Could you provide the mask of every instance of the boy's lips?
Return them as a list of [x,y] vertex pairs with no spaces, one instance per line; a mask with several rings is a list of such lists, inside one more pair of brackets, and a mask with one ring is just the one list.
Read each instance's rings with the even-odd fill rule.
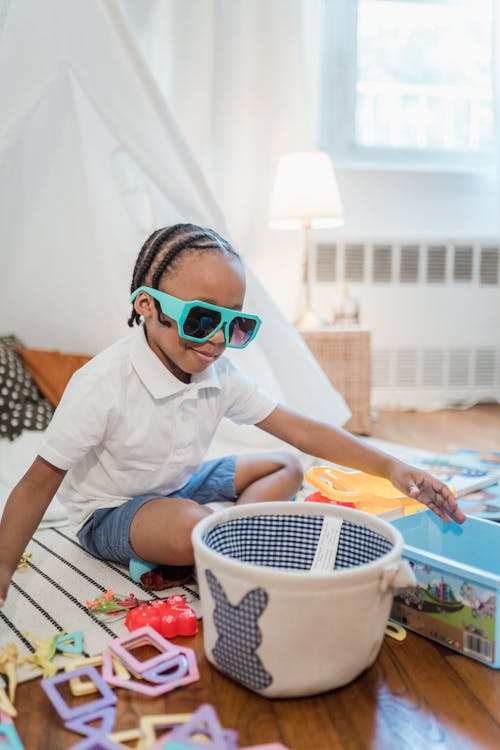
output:
[[191,347],[191,350],[195,353],[202,359],[205,361],[213,361],[219,357],[222,352],[217,351],[213,350],[203,350],[195,347]]

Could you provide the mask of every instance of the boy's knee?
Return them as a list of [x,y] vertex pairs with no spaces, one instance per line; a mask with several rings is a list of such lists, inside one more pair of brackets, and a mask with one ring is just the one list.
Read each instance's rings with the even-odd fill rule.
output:
[[291,481],[294,481],[299,488],[303,479],[303,470],[300,461],[296,455],[284,451],[279,454],[282,464],[282,468],[286,471],[289,476]]
[[149,502],[140,509],[132,521],[129,534],[132,547],[137,556],[145,560],[150,560],[159,564],[180,565],[187,565],[194,563],[194,556],[191,539],[192,532],[197,523],[211,513],[210,509],[200,505],[190,499],[182,498],[159,498]]
[[181,526],[178,530],[177,541],[178,546],[176,552],[176,558],[184,560],[189,564],[195,563],[192,542],[192,533],[196,525],[207,516],[212,514],[211,509],[192,501],[188,512],[184,514]]
[[185,505],[185,510],[179,518],[179,522],[176,528],[176,537],[178,535],[179,543],[190,548],[191,546],[191,535],[196,524],[212,513],[211,509],[192,501],[188,501]]

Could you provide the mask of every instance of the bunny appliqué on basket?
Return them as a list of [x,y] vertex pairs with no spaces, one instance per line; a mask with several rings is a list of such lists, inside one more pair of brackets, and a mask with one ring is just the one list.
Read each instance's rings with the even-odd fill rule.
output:
[[245,594],[238,604],[234,605],[229,601],[226,594],[217,578],[210,570],[206,570],[206,577],[215,605],[213,616],[214,625],[218,635],[217,641],[212,651],[212,655],[223,672],[248,687],[259,690],[268,687],[274,678],[266,671],[256,651],[262,641],[262,635],[257,622],[268,604],[268,594],[263,588],[255,588]]

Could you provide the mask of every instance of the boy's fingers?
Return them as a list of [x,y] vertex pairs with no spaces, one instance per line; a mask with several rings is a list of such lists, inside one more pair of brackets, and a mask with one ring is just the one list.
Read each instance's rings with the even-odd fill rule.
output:
[[426,503],[429,508],[444,521],[449,524],[451,518],[456,522],[461,524],[466,520],[466,516],[457,505],[455,499],[450,503],[446,498],[442,501],[436,497]]

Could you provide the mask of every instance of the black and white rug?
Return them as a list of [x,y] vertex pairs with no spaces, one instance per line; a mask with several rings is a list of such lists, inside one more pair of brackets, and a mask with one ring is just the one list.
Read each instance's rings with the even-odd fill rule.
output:
[[[34,648],[26,632],[32,633],[40,640],[46,640],[63,631],[69,633],[80,630],[84,632],[84,655],[95,656],[105,649],[112,638],[123,636],[128,632],[124,624],[124,617],[113,615],[102,619],[87,609],[86,602],[102,596],[109,587],[116,594],[127,596],[132,593],[139,599],[144,600],[167,597],[173,594],[181,594],[200,617],[200,603],[196,585],[185,585],[156,593],[147,590],[132,581],[127,569],[116,564],[101,561],[86,553],[80,546],[77,539],[64,528],[48,528],[36,532],[26,551],[31,556],[27,560],[27,567],[18,569],[14,574],[6,603],[0,611],[0,654],[8,643],[15,643],[20,658],[33,652]],[[33,668],[31,663],[18,667],[18,681],[22,682],[41,675],[41,671]],[[57,655],[54,662],[60,666],[67,664],[67,658]]]

